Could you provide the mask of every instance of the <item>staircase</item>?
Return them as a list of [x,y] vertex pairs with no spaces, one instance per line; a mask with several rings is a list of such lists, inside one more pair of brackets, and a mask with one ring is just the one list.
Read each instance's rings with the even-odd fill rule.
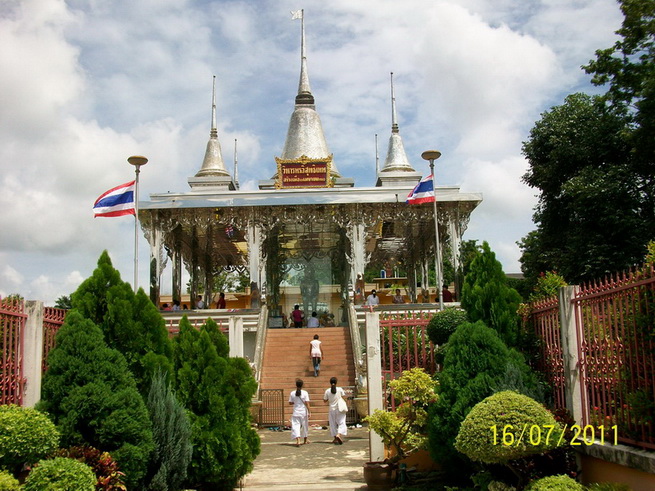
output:
[[[350,335],[348,328],[340,327],[325,327],[321,328],[268,329],[260,378],[260,389],[283,389],[284,397],[284,424],[289,425],[293,406],[288,404],[289,393],[295,389],[295,381],[298,377],[304,381],[303,389],[309,393],[311,408],[310,424],[327,425],[328,419],[328,407],[323,400],[324,391],[330,387],[329,380],[333,376],[338,378],[338,387],[355,386],[355,373]],[[312,361],[309,355],[310,342],[315,334],[318,334],[324,356],[319,376],[314,378]]]

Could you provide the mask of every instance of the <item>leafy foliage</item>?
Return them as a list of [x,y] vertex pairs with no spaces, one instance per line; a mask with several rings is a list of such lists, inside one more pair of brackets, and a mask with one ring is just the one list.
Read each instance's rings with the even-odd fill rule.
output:
[[118,464],[108,452],[104,452],[95,448],[85,445],[83,446],[76,446],[57,450],[53,455],[57,457],[65,457],[74,459],[84,463],[92,469],[96,477],[95,489],[99,490],[109,490],[124,491],[127,489],[123,481],[124,473],[119,470]]
[[398,462],[414,452],[427,447],[427,406],[436,399],[435,389],[436,385],[435,381],[421,368],[413,368],[403,372],[402,376],[389,383],[392,395],[396,400],[401,401],[395,412],[375,410],[373,414],[366,417],[365,421],[369,423],[369,429],[374,431],[380,435],[384,443],[395,449],[395,454],[391,461],[393,463]]
[[256,383],[246,359],[240,358],[227,358],[227,345],[224,335],[218,330],[218,326],[210,319],[198,330],[193,328],[185,316],[180,323],[180,332],[174,343],[174,362],[178,384],[177,395],[181,403],[190,411],[193,451],[188,480],[194,486],[215,489],[232,489],[242,477],[252,470],[252,464],[260,449],[259,437],[251,427],[250,403],[256,389]]
[[522,386],[525,391],[536,392],[537,381],[519,353],[506,347],[496,331],[488,327],[482,321],[461,324],[451,336],[447,345],[442,371],[439,375],[438,400],[430,406],[428,427],[429,449],[434,458],[445,466],[464,465],[463,456],[455,451],[454,444],[461,423],[470,411],[476,404],[497,391],[508,388],[508,370],[512,370]]
[[180,489],[187,475],[187,469],[192,456],[191,431],[189,419],[184,408],[177,399],[166,379],[166,374],[159,372],[153,378],[147,404],[152,422],[155,447],[149,469],[148,489],[157,490]]
[[20,487],[19,481],[13,477],[13,475],[7,471],[0,470],[0,491],[19,491]]
[[519,322],[517,311],[521,298],[516,290],[509,288],[506,283],[506,279],[501,263],[497,261],[487,242],[483,242],[482,251],[471,263],[469,272],[465,278],[462,293],[461,305],[472,322],[481,321],[498,332],[502,340],[509,346],[517,346]]
[[60,435],[53,422],[43,413],[34,409],[12,405],[0,405],[0,466],[16,475],[20,471],[24,464],[32,465],[58,447]]
[[430,341],[436,345],[442,345],[447,343],[449,337],[456,329],[458,325],[468,321],[467,312],[456,307],[449,307],[436,313],[431,319],[427,327],[427,333]]
[[[531,398],[512,391],[503,391],[488,397],[474,406],[462,423],[455,441],[455,448],[473,460],[488,463],[503,463],[530,455],[542,453],[557,446],[563,431],[550,412]],[[533,435],[535,427],[538,431],[538,437]],[[524,427],[528,430],[526,435],[523,431]],[[552,432],[547,431],[552,428]]]
[[568,284],[562,276],[553,271],[549,271],[539,275],[536,285],[533,291],[530,295],[529,300],[532,302],[542,299],[546,299],[555,296],[559,295],[559,289],[562,287],[568,286]]
[[555,476],[549,476],[533,481],[526,489],[530,491],[584,491],[585,487],[570,477],[565,475],[557,475]]
[[75,310],[71,310],[57,335],[55,348],[51,350],[48,359],[49,368],[43,378],[41,408],[51,414],[62,435],[62,443],[67,446],[86,444],[111,453],[126,474],[126,483],[129,488],[137,488],[145,474],[150,453],[153,449],[151,425],[143,399],[136,389],[135,381],[122,354],[106,345],[102,332],[91,320],[85,319]]
[[121,280],[119,272],[113,266],[106,250],[99,258],[97,267],[91,276],[84,281],[72,295],[72,305],[80,314],[100,327],[109,346],[121,352],[127,361],[129,369],[134,374],[140,393],[145,396],[150,388],[150,380],[158,368],[172,374],[172,348],[163,318],[141,288],[135,295],[130,284]]
[[37,466],[32,469],[26,480],[23,491],[41,491],[45,490],[58,491],[95,491],[95,486],[96,478],[93,472],[89,466],[74,459],[62,457],[57,457],[50,460],[43,460],[39,462]]

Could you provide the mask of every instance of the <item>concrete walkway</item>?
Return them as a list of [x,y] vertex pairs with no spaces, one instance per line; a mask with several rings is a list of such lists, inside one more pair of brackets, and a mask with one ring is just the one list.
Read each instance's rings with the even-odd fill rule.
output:
[[343,445],[333,445],[329,430],[311,428],[309,438],[312,443],[296,447],[291,441],[291,431],[277,431],[262,429],[258,431],[261,439],[261,452],[254,464],[254,471],[244,478],[245,486],[241,489],[250,490],[308,490],[319,489],[324,491],[335,490],[367,490],[363,477],[363,464],[369,460],[368,428],[348,428],[348,435]]

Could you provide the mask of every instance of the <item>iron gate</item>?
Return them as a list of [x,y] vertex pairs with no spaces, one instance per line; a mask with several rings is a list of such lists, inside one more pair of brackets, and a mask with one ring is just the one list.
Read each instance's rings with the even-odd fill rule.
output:
[[283,389],[260,389],[260,399],[262,403],[260,410],[260,426],[267,427],[275,426],[284,427],[284,394]]

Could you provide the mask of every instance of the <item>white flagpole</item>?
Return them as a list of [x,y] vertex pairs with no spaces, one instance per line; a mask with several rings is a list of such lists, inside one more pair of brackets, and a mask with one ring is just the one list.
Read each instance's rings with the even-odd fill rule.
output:
[[435,246],[436,250],[435,259],[436,286],[439,306],[439,311],[443,310],[443,293],[442,262],[440,244],[436,198],[436,188],[434,168],[434,160],[438,159],[441,155],[440,151],[433,150],[429,150],[422,153],[422,158],[429,161],[432,178],[434,199],[433,202],[433,209],[435,229]]
[[148,162],[148,158],[141,156],[132,156],[127,159],[129,163],[135,167],[135,172],[136,176],[135,181],[135,215],[134,238],[134,292],[138,292],[138,219],[139,181],[140,167],[144,165]]

